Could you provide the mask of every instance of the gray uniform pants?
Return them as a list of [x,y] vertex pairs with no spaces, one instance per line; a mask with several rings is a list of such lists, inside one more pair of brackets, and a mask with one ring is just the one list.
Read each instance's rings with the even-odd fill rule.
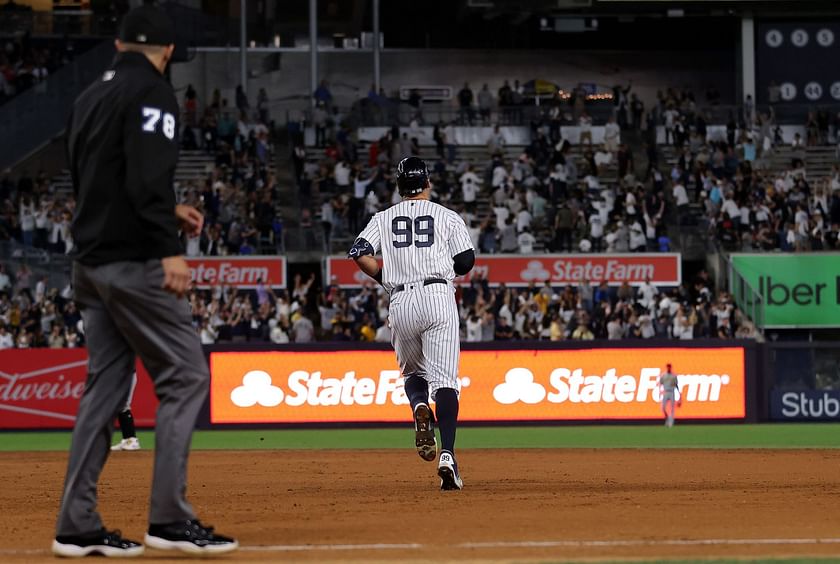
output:
[[97,482],[109,452],[115,417],[125,405],[132,383],[135,355],[139,356],[154,382],[155,392],[160,401],[156,421],[156,447],[149,520],[154,525],[195,518],[192,508],[185,498],[187,462],[192,431],[208,390],[209,373],[198,337],[192,326],[188,304],[162,289],[163,270],[159,259],[143,262],[117,262],[99,266],[85,266],[75,262],[73,276],[75,299],[81,310],[89,356],[89,373],[74,428],[67,472],[56,529],[57,535],[78,535],[100,530],[103,525],[97,510]]

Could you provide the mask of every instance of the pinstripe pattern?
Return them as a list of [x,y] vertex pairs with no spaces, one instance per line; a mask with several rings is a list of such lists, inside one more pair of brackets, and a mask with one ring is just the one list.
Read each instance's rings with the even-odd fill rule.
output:
[[[452,257],[473,247],[469,233],[463,220],[458,214],[440,205],[424,200],[405,200],[376,214],[359,236],[368,241],[383,258],[383,286],[389,291],[400,285],[405,285],[406,289],[391,296],[389,319],[392,330],[392,341],[403,375],[417,375],[428,380],[432,400],[440,388],[459,389],[457,381],[460,352],[458,311],[451,282],[455,279]],[[424,286],[422,281],[439,277],[450,283]]]
[[[433,278],[441,278],[451,281],[455,278],[452,257],[473,247],[469,233],[463,220],[459,215],[443,206],[424,200],[405,200],[385,210],[376,214],[359,236],[369,242],[377,254],[381,252],[383,259],[383,286],[389,291],[399,284],[407,284]],[[417,234],[414,229],[418,219],[420,228],[424,233],[430,226],[427,217],[433,218],[434,228],[433,243],[425,246],[432,239],[425,233]],[[395,235],[393,230],[394,218],[407,218],[407,221],[399,221],[401,228],[410,229],[411,233]]]
[[457,380],[460,352],[458,312],[453,289],[450,285],[436,284],[425,286],[417,284],[393,295],[388,316],[392,329],[392,341],[403,376],[416,375],[424,378],[428,381],[432,399],[435,399],[437,390],[441,388],[459,389]]

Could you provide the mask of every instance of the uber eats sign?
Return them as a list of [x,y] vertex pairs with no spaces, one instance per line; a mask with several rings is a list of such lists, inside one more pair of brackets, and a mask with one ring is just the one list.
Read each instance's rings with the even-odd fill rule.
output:
[[732,254],[732,263],[735,269],[764,299],[765,326],[769,328],[795,328],[840,327],[840,253],[815,253],[811,254],[771,254],[765,255],[743,254]]

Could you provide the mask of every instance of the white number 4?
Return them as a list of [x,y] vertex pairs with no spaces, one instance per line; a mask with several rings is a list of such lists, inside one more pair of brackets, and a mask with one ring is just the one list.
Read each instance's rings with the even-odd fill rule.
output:
[[163,113],[160,109],[152,107],[143,107],[142,110],[144,121],[142,128],[143,131],[153,133],[156,131],[158,122],[163,118],[162,130],[165,136],[170,140],[174,139],[175,133],[175,117],[170,113]]

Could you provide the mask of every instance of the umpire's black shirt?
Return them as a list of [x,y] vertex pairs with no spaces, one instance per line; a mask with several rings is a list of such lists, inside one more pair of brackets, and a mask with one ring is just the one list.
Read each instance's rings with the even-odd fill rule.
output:
[[178,156],[178,106],[172,88],[144,55],[133,52],[118,53],[111,69],[79,96],[74,105],[67,132],[67,150],[77,203],[71,230],[74,243],[74,258],[85,265],[96,265],[119,261],[140,261],[183,254],[177,232],[173,179]]

